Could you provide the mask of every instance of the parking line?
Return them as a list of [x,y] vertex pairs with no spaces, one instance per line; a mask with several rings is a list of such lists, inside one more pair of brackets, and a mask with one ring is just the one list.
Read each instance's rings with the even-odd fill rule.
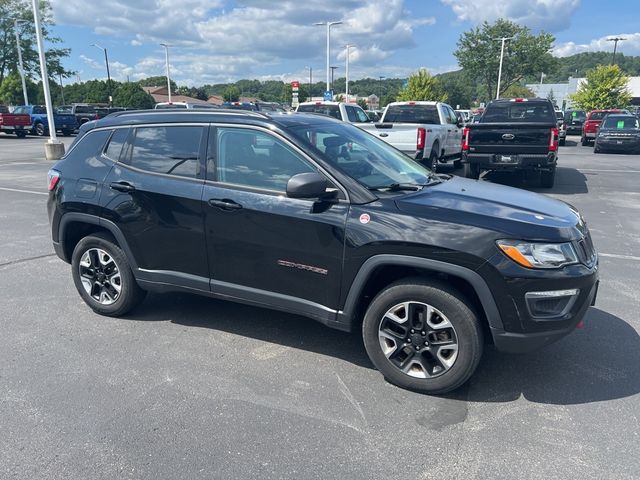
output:
[[0,187],[0,190],[5,191],[9,191],[13,192],[24,193],[40,195],[48,195],[48,193],[46,192],[41,192],[28,190],[16,189],[5,187]]
[[599,253],[597,254],[601,257],[606,257],[619,259],[628,260],[640,261],[640,257],[636,256],[627,255],[613,254],[603,253]]
[[8,163],[0,163],[0,167],[5,166],[11,166],[30,165],[38,165],[43,163],[41,162],[10,162]]
[[607,169],[609,170],[603,169],[597,169],[579,168],[578,171],[591,172],[613,173],[624,173],[622,174],[631,173],[640,173],[640,170],[635,170]]

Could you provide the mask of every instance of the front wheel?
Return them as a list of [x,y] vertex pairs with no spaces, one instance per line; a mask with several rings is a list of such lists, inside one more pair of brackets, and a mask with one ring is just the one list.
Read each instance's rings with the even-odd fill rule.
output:
[[46,129],[42,123],[39,122],[35,124],[34,133],[38,136],[44,136],[46,132]]
[[469,163],[465,163],[464,166],[464,176],[467,178],[474,179],[478,179],[480,174],[479,167],[475,165]]
[[143,300],[146,292],[139,287],[134,277],[128,261],[123,251],[112,240],[109,236],[102,234],[97,234],[82,238],[75,248],[72,257],[72,275],[76,288],[87,305],[99,314],[110,316],[122,316],[131,310]]
[[444,284],[417,279],[399,281],[386,288],[374,298],[366,312],[363,324],[363,337],[366,350],[372,362],[388,381],[400,387],[425,393],[440,394],[454,390],[466,382],[475,371],[482,355],[483,344],[482,329],[476,315],[468,306],[463,296]]

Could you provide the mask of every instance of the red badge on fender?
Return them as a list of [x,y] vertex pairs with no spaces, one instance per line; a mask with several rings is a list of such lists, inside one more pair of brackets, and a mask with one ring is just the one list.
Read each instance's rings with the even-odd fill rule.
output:
[[360,215],[359,219],[362,224],[366,224],[370,222],[370,215],[365,213],[364,213]]

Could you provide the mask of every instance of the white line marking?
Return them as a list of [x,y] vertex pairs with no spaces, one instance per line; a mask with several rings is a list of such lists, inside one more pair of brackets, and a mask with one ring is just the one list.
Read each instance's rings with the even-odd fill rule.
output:
[[626,260],[631,260],[640,261],[640,257],[636,256],[626,255],[614,254],[602,253],[598,253],[599,256]]
[[603,169],[591,169],[579,168],[578,171],[591,172],[613,173],[640,173],[640,170],[627,170],[615,169],[617,170],[611,169],[607,170]]
[[28,190],[16,189],[4,187],[0,187],[0,190],[5,191],[9,191],[13,192],[24,193],[40,195],[48,195],[48,193]]
[[12,163],[0,163],[0,167],[3,166],[10,166],[29,165],[38,165],[42,163],[43,162],[14,162]]

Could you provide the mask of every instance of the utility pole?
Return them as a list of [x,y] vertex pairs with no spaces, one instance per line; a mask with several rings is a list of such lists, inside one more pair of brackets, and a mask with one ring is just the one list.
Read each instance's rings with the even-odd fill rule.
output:
[[497,86],[496,99],[499,99],[500,95],[500,89],[502,70],[503,60],[504,56],[504,52],[505,42],[514,38],[515,37],[502,37],[500,38],[496,38],[493,40],[501,40],[501,50],[499,68],[498,81]]
[[345,44],[346,54],[346,83],[345,87],[346,95],[346,102],[349,103],[349,65],[350,47],[356,46],[353,44],[347,44],[346,46]]
[[330,27],[334,25],[338,25],[344,23],[340,21],[335,21],[331,22],[317,22],[313,25],[322,25],[322,26],[326,25],[326,85],[326,91],[330,91]]
[[304,68],[309,70],[309,82],[308,101],[312,101],[312,67],[308,66],[307,66]]
[[334,71],[339,67],[335,66],[330,66],[331,74],[331,79],[330,88],[327,90],[331,90],[333,89],[334,77]]
[[66,102],[65,103],[64,93],[63,80],[62,75],[63,74],[59,73],[59,77],[61,92],[62,102],[63,106]]
[[108,82],[107,86],[108,88],[108,92],[109,106],[112,106],[112,89],[111,82],[109,65],[108,58],[107,49],[100,46],[96,44],[91,44],[91,46],[94,46],[99,49],[103,50],[104,54],[107,73],[108,78]]
[[16,20],[14,22],[14,26],[16,41],[19,64],[19,71],[21,78],[24,99],[25,105],[29,105],[28,98],[25,75],[22,56],[20,42],[18,27],[20,21]]
[[627,38],[615,37],[613,38],[608,38],[607,41],[610,41],[614,42],[614,47],[612,59],[611,65],[615,64],[615,58],[617,47],[617,45],[619,41],[625,41],[626,39]]
[[382,99],[382,81],[386,78],[383,76],[379,76],[379,94],[378,109],[381,109]]
[[169,48],[171,45],[164,43],[159,44],[165,48],[166,66],[167,88],[168,86],[168,101],[171,105],[172,101],[171,90],[170,77],[169,56]]

